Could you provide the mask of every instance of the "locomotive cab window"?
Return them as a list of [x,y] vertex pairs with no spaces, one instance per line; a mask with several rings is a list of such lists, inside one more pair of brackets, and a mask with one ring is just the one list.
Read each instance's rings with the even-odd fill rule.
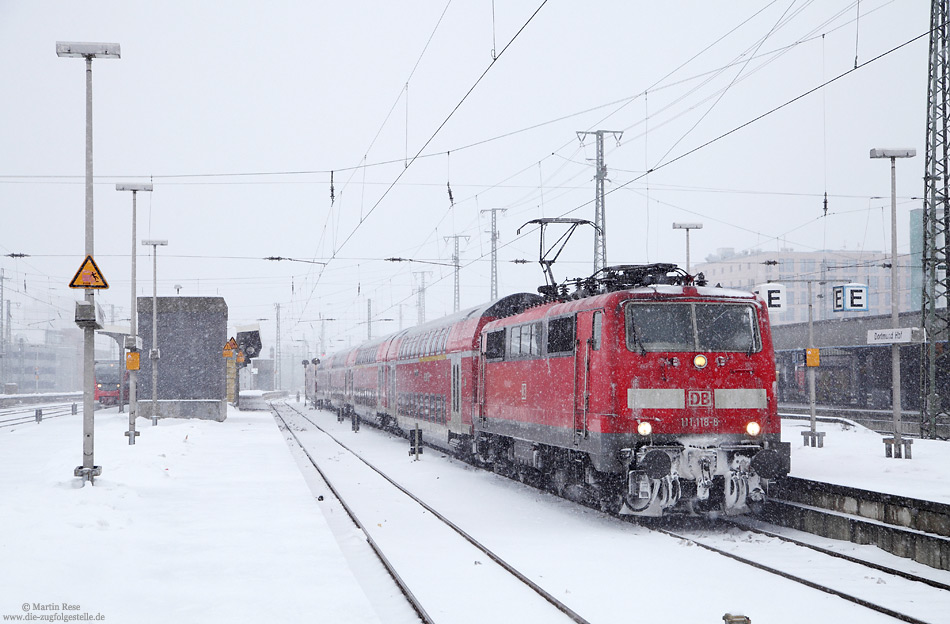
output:
[[626,340],[628,349],[635,352],[666,352],[699,351],[740,352],[753,353],[762,349],[757,329],[756,314],[753,306],[741,304],[713,303],[640,303],[630,302],[625,307]]

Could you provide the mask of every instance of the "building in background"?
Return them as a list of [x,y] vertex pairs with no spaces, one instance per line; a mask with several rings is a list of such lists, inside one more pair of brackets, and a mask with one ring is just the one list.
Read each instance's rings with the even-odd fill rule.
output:
[[82,387],[82,332],[77,329],[56,330],[50,329],[43,332],[42,342],[29,341],[22,336],[14,335],[12,340],[6,343],[0,366],[0,394],[24,394],[77,391]]
[[248,359],[248,365],[240,370],[240,390],[252,390],[271,391],[275,390],[275,363],[273,359],[260,358]]
[[923,208],[910,210],[910,251],[912,260],[911,265],[911,287],[912,309],[920,311],[922,307],[923,271],[922,259],[923,253]]
[[[889,314],[891,309],[891,280],[890,255],[882,252],[842,250],[829,250],[805,252],[788,249],[773,252],[758,250],[738,252],[731,248],[721,248],[692,270],[696,273],[702,272],[710,284],[752,291],[756,286],[770,281],[785,284],[787,294],[786,311],[772,315],[771,321],[775,325],[808,321],[807,280],[815,280],[812,286],[814,296],[814,321],[834,319],[841,314],[833,311],[832,287],[848,283],[860,283],[868,286],[869,311],[847,313],[871,316]],[[911,265],[919,265],[919,254],[916,262],[912,262],[912,255],[898,255],[900,306],[901,311],[920,310],[919,281],[916,287],[911,280]]]

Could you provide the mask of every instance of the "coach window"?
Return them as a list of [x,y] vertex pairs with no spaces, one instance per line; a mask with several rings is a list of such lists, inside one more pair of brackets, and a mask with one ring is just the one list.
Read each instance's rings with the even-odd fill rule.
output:
[[594,313],[592,321],[592,329],[591,346],[592,350],[599,350],[601,343],[602,317],[602,312],[599,311]]
[[561,355],[573,353],[574,343],[574,316],[564,317],[551,319],[548,323],[547,352],[550,355]]
[[447,341],[450,330],[447,326],[443,331],[440,344],[440,351],[444,353],[446,352]]

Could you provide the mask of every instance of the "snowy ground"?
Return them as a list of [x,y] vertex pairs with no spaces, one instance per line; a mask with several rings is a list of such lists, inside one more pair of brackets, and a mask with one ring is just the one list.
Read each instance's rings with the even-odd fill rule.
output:
[[146,418],[137,422],[142,435],[132,447],[122,433],[128,426],[127,416],[114,408],[96,412],[95,460],[104,470],[92,488],[71,475],[82,459],[82,417],[56,419],[0,431],[0,450],[7,466],[0,476],[0,622],[21,615],[101,614],[107,622],[271,622],[312,621],[320,613],[326,622],[380,622],[351,573],[269,413],[229,410],[226,422],[163,420],[154,428]]
[[[0,621],[14,621],[8,616],[99,613],[109,622],[393,622],[392,597],[375,595],[379,584],[368,584],[352,553],[328,524],[329,505],[317,503],[269,412],[229,412],[226,422],[164,420],[156,427],[140,418],[141,438],[131,448],[123,435],[128,419],[113,408],[96,413],[96,463],[104,467],[95,487],[82,487],[71,471],[81,462],[81,418],[66,417],[0,430],[0,452],[8,467],[0,476]],[[488,473],[479,472],[430,452],[418,463],[410,462],[404,441],[387,439],[369,430],[354,435],[344,423],[341,432],[364,444],[378,444],[401,471],[467,512],[475,524],[488,525],[496,543],[516,553],[516,564],[532,567],[597,622],[656,617],[672,621],[719,622],[726,611],[745,612],[755,622],[801,622],[803,604],[821,620],[890,621],[848,603],[681,546],[634,525],[626,525]],[[950,443],[916,441],[913,460],[884,459],[880,435],[819,423],[827,433],[824,449],[803,448],[798,430],[808,423],[786,420],[785,438],[793,442],[793,474],[950,503]],[[605,580],[600,593],[571,594],[593,578]],[[470,493],[452,498],[446,492]]]

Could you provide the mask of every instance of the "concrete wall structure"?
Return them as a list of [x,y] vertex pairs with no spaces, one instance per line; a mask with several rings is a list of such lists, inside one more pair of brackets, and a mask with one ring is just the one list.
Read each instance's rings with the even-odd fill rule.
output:
[[[226,417],[226,365],[222,353],[227,340],[228,307],[222,297],[175,297],[157,297],[158,345],[161,355],[158,365],[157,409],[159,418],[197,418],[223,421]],[[137,397],[139,416],[152,418],[152,364],[149,355],[152,345],[152,297],[139,297],[137,301],[139,333],[144,343],[137,386]]]

